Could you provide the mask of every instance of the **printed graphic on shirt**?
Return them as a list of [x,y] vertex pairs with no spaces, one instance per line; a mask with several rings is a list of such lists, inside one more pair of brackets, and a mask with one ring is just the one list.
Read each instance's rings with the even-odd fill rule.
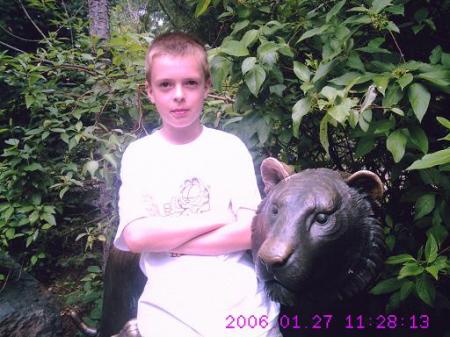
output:
[[197,178],[195,177],[190,179],[186,179],[180,187],[177,195],[172,197],[170,201],[163,203],[163,208],[162,212],[151,196],[144,196],[144,201],[146,205],[146,210],[150,216],[178,216],[203,213],[210,210],[210,187],[203,183]]

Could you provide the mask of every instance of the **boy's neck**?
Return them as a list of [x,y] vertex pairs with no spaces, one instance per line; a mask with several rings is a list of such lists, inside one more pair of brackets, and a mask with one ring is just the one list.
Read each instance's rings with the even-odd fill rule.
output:
[[180,145],[189,143],[193,141],[199,137],[203,129],[203,125],[199,123],[199,124],[194,127],[191,125],[188,127],[181,129],[174,129],[169,126],[163,126],[160,131],[162,136],[169,142],[173,144]]

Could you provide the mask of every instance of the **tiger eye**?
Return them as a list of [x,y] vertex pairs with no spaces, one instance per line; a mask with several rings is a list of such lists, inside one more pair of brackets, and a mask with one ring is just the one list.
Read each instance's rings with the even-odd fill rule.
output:
[[325,224],[328,220],[329,215],[322,213],[318,213],[315,217],[315,221],[321,224]]

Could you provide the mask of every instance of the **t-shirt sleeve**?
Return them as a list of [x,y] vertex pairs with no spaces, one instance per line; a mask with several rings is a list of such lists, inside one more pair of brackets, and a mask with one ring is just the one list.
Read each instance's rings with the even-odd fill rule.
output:
[[142,181],[139,180],[143,179],[139,173],[139,166],[141,165],[138,160],[139,156],[134,146],[130,145],[124,153],[122,158],[120,175],[121,179],[121,185],[119,191],[119,200],[118,204],[119,212],[119,224],[114,241],[114,245],[121,250],[130,251],[123,239],[123,230],[128,224],[137,219],[147,216],[142,195]]
[[231,199],[233,212],[236,214],[239,209],[245,209],[256,210],[261,200],[261,197],[258,189],[253,160],[251,155],[243,142],[239,140],[238,146],[234,155],[233,164],[233,182],[232,201]]

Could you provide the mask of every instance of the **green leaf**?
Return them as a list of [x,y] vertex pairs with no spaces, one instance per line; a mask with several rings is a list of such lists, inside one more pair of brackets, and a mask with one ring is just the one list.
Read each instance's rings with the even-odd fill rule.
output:
[[326,22],[328,23],[331,19],[332,18],[341,10],[344,5],[346,1],[347,0],[343,0],[339,2],[329,10],[326,16]]
[[69,188],[70,187],[66,186],[62,189],[61,190],[59,194],[60,199],[62,199],[65,194],[69,189]]
[[427,274],[424,274],[416,280],[416,291],[418,296],[422,301],[431,306],[433,306],[435,298],[435,288],[433,284]]
[[417,260],[411,255],[409,254],[400,254],[398,255],[388,257],[385,263],[388,264],[394,264],[392,265],[398,264],[402,264],[406,262],[412,262]]
[[377,75],[373,77],[373,82],[375,83],[376,87],[376,89],[384,95],[390,79],[390,75],[385,75],[381,74],[383,75]]
[[425,155],[428,151],[428,139],[426,134],[420,126],[414,125],[408,128],[409,131],[411,136],[410,136],[408,140],[418,148]]
[[114,156],[112,155],[114,154],[109,153],[105,153],[104,155],[103,153],[103,158],[107,161],[116,169],[117,169],[118,165],[117,166],[117,162]]
[[332,106],[330,109],[328,109],[327,113],[337,121],[342,124],[346,121],[349,115],[351,109],[355,104],[353,100],[347,97],[345,98],[344,98],[340,104]]
[[48,223],[46,223],[42,225],[41,228],[43,230],[47,230],[52,227],[54,226]]
[[258,137],[259,143],[263,146],[267,141],[271,132],[271,127],[266,121],[264,118],[259,118],[255,124],[254,125],[256,129]]
[[231,61],[226,58],[222,56],[216,56],[211,60],[210,64],[212,76],[212,80],[214,88],[220,91],[222,87],[222,85],[224,81],[230,73],[231,71],[232,65]]
[[424,271],[424,267],[416,263],[408,263],[405,265],[400,269],[398,279],[400,279],[404,278],[408,276],[416,276],[422,274]]
[[351,52],[347,60],[347,66],[352,69],[358,70],[362,72],[363,72],[367,71],[365,69],[364,63],[362,62],[360,57],[359,54],[353,51],[354,52]]
[[442,125],[445,127],[450,130],[450,120],[449,120],[446,118],[438,116],[437,118],[436,116],[437,121]]
[[324,86],[321,91],[320,94],[326,98],[330,103],[334,103],[335,100],[338,95],[338,94],[342,94],[342,90],[340,93],[336,88],[329,86]]
[[450,93],[450,71],[448,70],[440,69],[440,70],[422,73],[418,75],[417,74],[417,78],[422,79],[438,87],[442,90],[447,93]]
[[415,204],[415,213],[414,220],[417,220],[427,215],[432,212],[435,206],[435,195],[430,193],[422,195],[417,199],[417,200]]
[[319,136],[320,142],[322,146],[328,155],[329,155],[329,144],[328,131],[328,127],[329,115],[326,114],[321,120],[320,125]]
[[30,214],[28,218],[30,223],[31,224],[35,223],[39,218],[39,212],[35,210],[36,211],[34,211]]
[[221,45],[220,50],[224,53],[233,56],[239,57],[244,56],[248,56],[249,52],[247,48],[242,42],[233,40],[227,40]]
[[195,16],[198,17],[205,13],[208,8],[210,4],[211,0],[198,0],[195,12]]
[[293,135],[298,138],[299,132],[299,127],[301,123],[302,118],[311,111],[311,101],[309,97],[305,97],[296,102],[296,103],[293,107],[292,111],[293,131]]
[[89,266],[87,269],[88,272],[93,273],[101,273],[101,268],[98,266]]
[[256,66],[256,61],[257,61],[256,57],[247,57],[243,62],[241,68],[242,72],[244,75],[249,71],[254,68],[255,64]]
[[431,263],[435,261],[438,255],[438,245],[433,235],[429,235],[425,246],[425,258],[427,262],[427,263]]
[[401,287],[403,283],[403,281],[399,280],[396,278],[389,278],[391,279],[387,279],[380,282],[374,287],[370,290],[370,293],[374,295],[379,295],[393,292]]
[[241,41],[245,47],[248,47],[254,43],[257,39],[259,35],[259,30],[252,29],[252,30],[247,31],[242,38]]
[[262,85],[265,80],[266,76],[266,73],[262,67],[258,65],[256,65],[256,66],[245,74],[245,82],[251,93],[255,96],[257,96]]
[[428,228],[427,235],[428,235],[432,234],[438,243],[439,244],[440,244],[447,238],[448,234],[448,232],[445,226],[441,225],[441,222],[436,222],[435,218],[439,217],[439,221],[441,221],[438,209],[435,208],[435,210],[433,214],[434,216],[433,222],[433,226],[429,229]]
[[400,29],[398,27],[394,22],[390,21],[389,21],[386,27],[387,30],[390,31],[397,32],[395,33],[400,33]]
[[378,13],[386,7],[392,4],[392,0],[374,0],[372,4],[372,5],[371,9],[376,13]]
[[403,158],[407,141],[407,138],[404,133],[404,129],[398,129],[400,130],[396,130],[389,135],[386,142],[386,146],[393,156],[395,162],[397,163]]
[[431,96],[427,89],[423,85],[419,83],[413,83],[408,89],[408,97],[414,112],[419,122],[421,122],[428,108]]
[[304,33],[302,35],[297,42],[298,43],[304,40],[314,36],[318,35],[322,33],[329,28],[329,25],[322,25],[324,26],[317,27],[307,31]]
[[414,288],[414,282],[407,280],[407,281],[403,283],[400,289],[400,300],[402,301],[406,299],[410,294]]
[[95,176],[95,172],[98,170],[99,166],[99,165],[98,161],[94,160],[89,160],[84,166],[84,171],[88,171],[90,173],[91,177],[93,177]]
[[389,251],[393,251],[395,245],[396,239],[397,238],[393,235],[388,235],[386,238],[386,244],[389,250]]
[[437,258],[431,266],[426,267],[426,271],[431,275],[437,280],[438,280],[439,274],[440,271],[444,271],[449,267],[448,263],[448,259],[447,256],[438,256]]
[[286,86],[282,84],[279,84],[271,86],[269,88],[271,94],[275,94],[279,96],[279,97],[283,97],[283,93],[286,88]]
[[8,240],[12,240],[15,236],[15,229],[13,228],[9,228],[5,233],[5,235]]
[[434,265],[430,266],[425,268],[425,269],[429,274],[433,276],[434,279],[438,280],[439,276],[439,271],[440,271],[438,267]]
[[41,164],[39,163],[33,163],[24,167],[24,171],[30,172],[35,171],[40,171],[44,172],[45,171]]
[[450,163],[450,148],[444,150],[442,150],[429,154],[426,155],[419,160],[417,160],[410,165],[406,170],[424,169],[439,165]]
[[401,109],[397,108],[391,108],[390,110],[398,115],[403,116],[404,116],[404,113]]
[[35,101],[35,97],[31,95],[27,94],[26,93],[25,98],[26,108],[28,109],[32,106]]
[[309,71],[308,67],[301,63],[296,61],[295,60],[293,64],[294,68],[293,69],[295,74],[300,80],[304,82],[308,82],[310,80],[311,74],[310,69]]
[[442,47],[440,46],[436,46],[432,51],[429,58],[431,64],[436,64],[440,62],[442,53]]
[[319,80],[328,74],[334,66],[335,62],[331,61],[332,62],[325,63],[321,62],[312,80],[313,83],[317,82]]
[[244,20],[239,22],[238,22],[234,24],[233,30],[231,34],[232,35],[236,34],[238,32],[248,26],[250,22],[249,20]]
[[34,265],[35,265],[38,260],[38,257],[35,255],[34,254],[31,258],[31,264]]
[[414,78],[412,74],[411,73],[407,73],[405,74],[397,80],[397,82],[400,86],[402,90],[406,87],[412,82]]
[[270,42],[265,42],[258,47],[257,52],[258,58],[263,64],[272,65],[276,63],[278,59],[278,55],[277,51],[279,47],[276,43]]
[[375,145],[375,139],[372,137],[364,137],[359,141],[355,151],[355,155],[357,158],[361,158],[367,154],[374,149]]
[[329,82],[338,85],[347,85],[354,81],[355,80],[361,77],[361,74],[356,72],[347,72],[341,76],[330,80]]
[[383,107],[392,107],[398,104],[403,97],[403,93],[399,86],[398,85],[394,83],[393,85],[390,85],[387,89],[385,97],[383,99],[382,103]]
[[9,145],[13,146],[17,146],[18,145],[20,141],[19,140],[14,138],[11,138],[4,141],[4,142]]
[[45,221],[52,226],[56,226],[56,222],[55,217],[51,214],[45,213],[41,215],[40,218]]

